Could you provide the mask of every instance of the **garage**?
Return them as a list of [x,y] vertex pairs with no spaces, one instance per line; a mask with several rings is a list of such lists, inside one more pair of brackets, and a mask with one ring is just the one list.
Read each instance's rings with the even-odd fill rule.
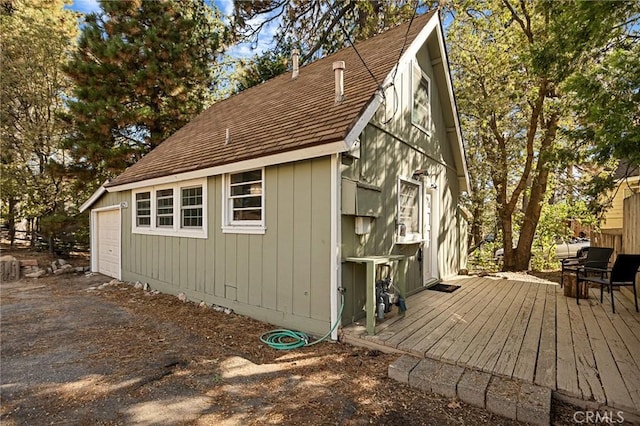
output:
[[95,213],[95,225],[93,234],[97,237],[93,245],[95,255],[93,259],[93,270],[102,274],[115,278],[120,278],[120,254],[121,250],[120,239],[120,209],[111,209],[113,210],[99,211]]

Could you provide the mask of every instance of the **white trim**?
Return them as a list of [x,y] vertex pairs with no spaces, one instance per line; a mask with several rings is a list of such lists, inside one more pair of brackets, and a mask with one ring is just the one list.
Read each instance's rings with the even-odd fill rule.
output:
[[[345,143],[348,147],[348,151],[352,149],[354,144],[358,139],[360,135],[366,126],[371,120],[381,104],[383,99],[379,91],[376,91],[372,100],[357,120],[353,127],[349,131],[345,137]],[[387,87],[384,83],[382,87]]]
[[118,260],[118,274],[117,279],[121,281],[122,277],[122,209],[126,206],[121,203],[120,204],[107,206],[90,210],[90,247],[91,253],[90,260],[91,272],[99,272],[97,258],[98,252],[97,223],[97,213],[119,209],[119,222],[118,243],[119,247]]
[[[402,176],[398,176],[397,181],[396,215],[396,225],[394,231],[394,244],[417,244],[422,243],[423,233],[422,224],[423,226],[423,194],[423,186],[421,182],[411,178],[407,178]],[[413,238],[409,239],[400,238],[398,231],[398,222],[400,218],[400,208],[401,186],[402,182],[405,182],[414,185],[418,187],[418,194],[417,198],[418,202],[418,229],[421,231],[417,234],[413,233],[410,235],[418,235],[417,239]]]
[[348,149],[344,141],[338,141],[293,151],[275,154],[218,166],[187,172],[174,174],[157,178],[108,187],[105,189],[109,192],[116,192],[164,184],[174,183],[179,181],[197,179],[228,173],[232,173],[249,169],[255,169],[272,165],[280,164],[319,157],[346,151]]
[[[432,117],[432,85],[430,77],[426,73],[420,66],[417,60],[413,60],[410,69],[410,80],[409,84],[410,98],[410,120],[412,125],[428,135],[431,135]],[[415,96],[416,87],[414,87],[415,83],[416,75],[413,74],[416,72],[420,74],[420,79],[419,86],[425,79],[427,84],[427,99],[428,105],[425,106],[428,108],[428,120],[426,128],[414,120]]]
[[442,26],[438,18],[438,24],[436,27],[436,32],[443,62],[445,80],[449,96],[449,98],[455,125],[455,130],[457,141],[457,146],[463,170],[465,187],[461,188],[470,193],[471,188],[465,152],[456,101],[454,94],[447,54],[444,43],[444,37],[442,31]]
[[[227,173],[222,176],[222,198],[221,202],[222,214],[222,224],[221,228],[223,233],[250,234],[264,234],[266,231],[266,210],[265,206],[266,200],[266,184],[265,186],[266,175],[264,166],[259,168],[240,170],[236,172]],[[229,204],[228,202],[230,182],[230,175],[255,170],[261,170],[261,183],[262,187],[261,198],[261,221],[233,221],[230,216]]]
[[108,180],[107,180],[91,195],[89,199],[84,202],[81,206],[79,211],[82,213],[86,211],[92,205],[107,191],[104,185],[108,184]]
[[[131,230],[131,234],[164,236],[175,237],[188,237],[206,239],[208,238],[208,180],[205,178],[201,179],[191,180],[137,188],[131,191],[131,217],[132,223]],[[182,202],[181,193],[182,188],[202,186],[202,228],[182,228],[181,205]],[[172,189],[174,202],[173,207],[173,227],[158,227],[156,214],[157,208],[157,192],[164,189]],[[136,194],[149,191],[151,195],[151,218],[149,227],[138,227],[136,217],[137,213]]]
[[[338,294],[338,290],[341,280],[341,254],[340,247],[341,239],[339,234],[341,217],[340,208],[340,186],[341,178],[339,154],[331,155],[331,207],[331,218],[330,245],[331,249],[330,262],[330,328],[339,320],[338,315],[339,307]],[[338,326],[332,332],[330,338],[334,340],[338,340]]]
[[439,251],[438,242],[440,231],[439,222],[440,224],[440,195],[437,189],[437,186],[430,185],[426,185],[426,191],[431,192],[431,204],[432,208],[431,213],[431,242],[430,240],[431,248],[431,273],[433,278],[440,279],[440,273],[438,263],[438,253]]

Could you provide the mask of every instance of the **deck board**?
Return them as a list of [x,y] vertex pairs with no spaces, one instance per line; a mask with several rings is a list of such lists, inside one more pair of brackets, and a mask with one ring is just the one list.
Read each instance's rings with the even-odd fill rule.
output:
[[503,348],[493,370],[498,374],[503,375],[508,377],[512,377],[516,363],[524,338],[538,288],[538,285],[529,285],[522,305],[514,321]]
[[489,312],[487,309],[495,298],[499,292],[499,286],[492,286],[483,295],[482,299],[476,301],[471,310],[464,316],[459,318],[456,324],[452,326],[448,332],[435,344],[426,352],[426,356],[436,359],[440,359],[454,345],[458,344],[467,346],[461,339],[462,335],[477,322],[480,316],[484,312]]
[[556,390],[556,296],[556,292],[554,286],[547,286],[545,305],[539,348],[536,366],[536,370],[534,383]]
[[482,369],[485,359],[481,360],[482,355],[489,342],[493,337],[496,329],[500,324],[508,309],[512,304],[514,299],[522,288],[516,285],[510,286],[506,286],[500,283],[504,295],[500,297],[500,302],[492,314],[484,329],[477,335],[473,346],[469,347],[460,357],[460,362],[477,368]]
[[563,391],[571,395],[580,395],[582,398],[582,393],[578,384],[578,372],[576,366],[573,337],[571,330],[568,303],[575,303],[572,298],[562,297],[557,297],[556,301],[557,341],[557,374],[556,378],[558,391]]
[[519,290],[513,299],[504,316],[496,328],[491,338],[477,360],[481,369],[488,372],[492,372],[507,341],[508,335],[515,321],[517,315],[523,304],[529,289],[529,285],[522,283],[517,284],[509,282],[510,285],[518,286]]
[[[599,299],[599,288],[590,289],[589,298],[577,305],[574,298],[565,297],[559,286],[549,283],[504,280],[491,277],[468,277],[448,281],[463,287],[452,293],[440,293],[426,290],[407,299],[409,310],[405,317],[392,318],[379,324],[376,330],[379,335],[362,337],[366,341],[373,339],[379,344],[470,368],[474,368],[548,387],[566,395],[589,401],[594,401],[640,414],[640,314],[635,312],[634,302],[618,291],[614,292],[617,313],[611,313],[611,296],[605,292],[603,304]],[[353,333],[362,333],[361,328],[353,327]],[[350,333],[348,326],[344,333]]]

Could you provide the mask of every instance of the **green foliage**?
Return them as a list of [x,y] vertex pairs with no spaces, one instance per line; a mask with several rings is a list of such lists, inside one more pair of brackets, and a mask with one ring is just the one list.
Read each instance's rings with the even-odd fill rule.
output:
[[[480,3],[473,1],[459,1],[454,4],[455,15],[448,36],[456,92],[464,135],[470,154],[470,170],[474,187],[481,190],[489,185],[493,195],[482,194],[471,201],[479,208],[493,198],[496,204],[496,217],[500,227],[505,248],[505,270],[526,269],[529,263],[533,241],[551,179],[580,161],[575,146],[568,148],[568,141],[558,137],[559,129],[571,126],[572,110],[562,85],[571,77],[585,72],[593,61],[594,53],[606,49],[610,41],[621,34],[620,24],[626,22],[633,10],[627,3],[574,1],[563,2],[545,1],[516,3],[509,0],[493,0]],[[511,243],[517,231],[519,235],[517,249],[511,250]]]
[[0,12],[1,33],[0,42],[0,52],[2,65],[0,98],[0,127],[2,146],[0,157],[0,178],[3,221],[16,222],[24,218],[41,218],[73,211],[78,195],[71,187],[69,179],[63,171],[68,161],[68,154],[64,151],[62,143],[68,129],[58,116],[66,111],[64,101],[70,94],[71,83],[61,71],[74,47],[78,32],[76,14],[63,8],[70,2],[59,0],[11,1],[11,7],[3,7]]
[[349,41],[354,42],[368,38],[409,19],[418,11],[422,13],[435,6],[438,2],[420,1],[400,1],[394,0],[326,2],[322,0],[249,0],[235,0],[234,25],[238,38],[256,43],[264,29],[270,25],[279,25],[274,37],[277,48],[293,45],[301,50],[301,64],[307,62],[318,53],[326,55],[349,45]]
[[566,89],[573,96],[574,106],[580,126],[569,134],[581,145],[593,143],[589,153],[601,164],[612,158],[622,159],[633,165],[640,165],[640,124],[638,120],[640,100],[640,43],[636,42],[621,47],[607,53],[603,59],[584,73],[572,76],[566,85]]
[[140,0],[131,2],[111,1],[100,1],[101,12],[88,15],[83,26],[78,48],[66,70],[75,83],[74,97],[71,101],[69,121],[75,130],[68,142],[78,169],[95,182],[99,182],[122,171],[156,146],[204,109],[211,102],[215,61],[230,37],[217,10],[211,8],[202,0],[172,0],[164,1]]
[[234,91],[238,93],[248,88],[264,82],[272,78],[285,72],[287,68],[291,54],[291,49],[286,49],[282,50],[270,50],[259,55],[255,55],[249,60],[243,60],[237,65],[234,77],[235,87]]

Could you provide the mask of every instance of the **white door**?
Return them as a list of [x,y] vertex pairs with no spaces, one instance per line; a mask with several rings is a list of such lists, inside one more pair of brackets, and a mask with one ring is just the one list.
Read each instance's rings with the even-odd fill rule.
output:
[[438,224],[433,222],[438,219],[437,204],[436,205],[437,194],[434,188],[430,188],[425,185],[423,208],[423,234],[422,257],[423,285],[427,286],[433,284],[436,280],[438,276],[437,271],[437,252]]
[[120,277],[120,210],[109,210],[96,213],[96,228],[97,242],[95,246],[97,249],[97,272],[116,278]]

